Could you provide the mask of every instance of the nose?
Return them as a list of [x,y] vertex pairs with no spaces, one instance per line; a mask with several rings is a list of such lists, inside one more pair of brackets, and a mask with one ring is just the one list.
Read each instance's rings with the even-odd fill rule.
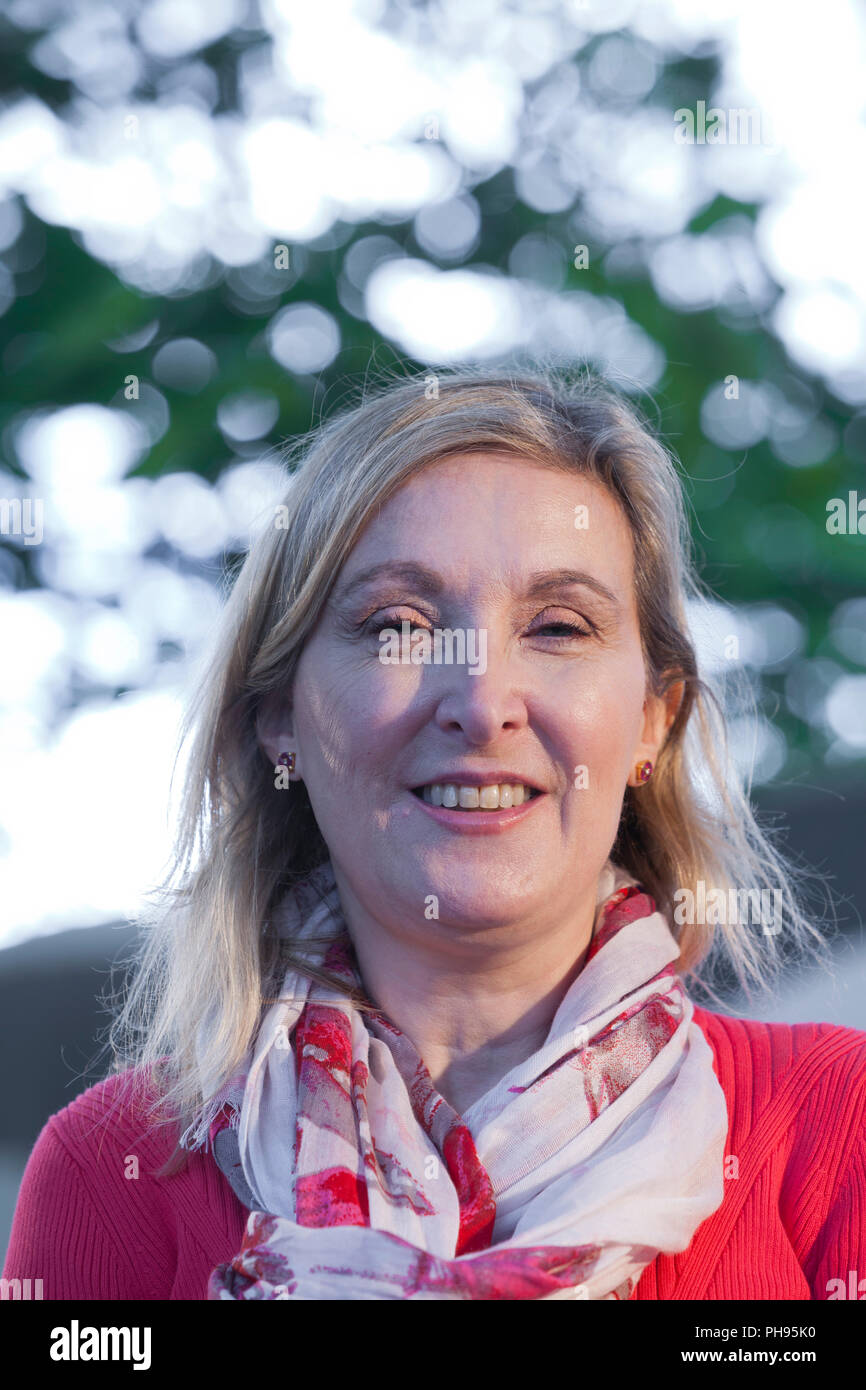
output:
[[479,747],[492,743],[505,731],[515,732],[528,725],[529,717],[526,702],[515,682],[515,672],[505,657],[498,658],[490,652],[484,672],[473,673],[465,666],[449,669],[446,665],[439,668],[440,677],[447,683],[436,708],[436,724],[445,732],[461,732],[469,743]]

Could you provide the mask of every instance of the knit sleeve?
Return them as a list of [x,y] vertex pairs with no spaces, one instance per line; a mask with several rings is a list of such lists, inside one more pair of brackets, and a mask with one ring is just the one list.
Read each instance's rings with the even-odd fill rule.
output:
[[806,1269],[813,1300],[851,1299],[866,1300],[866,1135],[861,1132],[854,1144],[847,1165],[836,1181],[827,1216],[810,1254]]
[[807,1152],[811,1194],[822,1215],[802,1265],[814,1300],[866,1299],[866,1032],[833,1027],[824,1042],[834,1041],[840,1050],[831,1067],[827,1069],[801,1112],[806,1121],[810,1139]]
[[31,1281],[31,1299],[40,1296],[46,1300],[104,1300],[169,1298],[164,1270],[147,1257],[155,1232],[137,1230],[141,1211],[137,1202],[120,1202],[110,1184],[100,1183],[100,1174],[87,1171],[87,1154],[82,1161],[63,1135],[63,1111],[45,1124],[27,1163],[20,1188],[2,1278]]

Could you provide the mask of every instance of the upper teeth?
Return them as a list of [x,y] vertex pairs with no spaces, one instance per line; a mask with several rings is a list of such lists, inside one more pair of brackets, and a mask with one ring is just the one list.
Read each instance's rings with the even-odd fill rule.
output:
[[430,804],[447,808],[478,809],[493,809],[519,806],[532,795],[533,789],[523,784],[493,784],[481,787],[457,784],[436,784],[424,785],[422,792],[423,799]]

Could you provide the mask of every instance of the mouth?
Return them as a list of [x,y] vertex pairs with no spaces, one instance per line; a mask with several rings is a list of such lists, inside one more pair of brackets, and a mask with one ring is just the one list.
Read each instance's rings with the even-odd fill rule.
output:
[[454,783],[433,783],[411,788],[412,794],[427,804],[439,808],[458,811],[495,813],[516,808],[542,795],[542,791],[523,783],[494,783],[483,786]]

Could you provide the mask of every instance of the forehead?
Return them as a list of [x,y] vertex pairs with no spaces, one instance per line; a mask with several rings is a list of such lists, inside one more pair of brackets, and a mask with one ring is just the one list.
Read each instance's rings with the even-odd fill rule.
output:
[[599,579],[621,592],[632,586],[633,562],[631,529],[618,500],[598,481],[585,474],[552,467],[506,453],[472,451],[439,460],[412,476],[383,504],[363,530],[346,561],[340,578],[345,582],[380,560],[417,561],[448,573],[457,582],[486,573],[497,578],[578,566],[595,572]]

